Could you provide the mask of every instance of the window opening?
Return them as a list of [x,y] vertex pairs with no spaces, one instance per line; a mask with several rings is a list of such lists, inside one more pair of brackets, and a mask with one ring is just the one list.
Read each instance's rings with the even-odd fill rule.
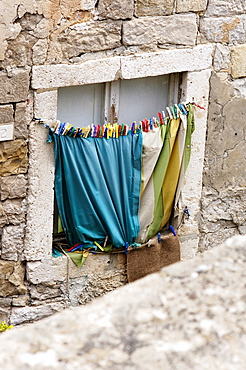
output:
[[[139,121],[145,118],[155,117],[157,113],[164,110],[168,106],[178,102],[180,97],[180,86],[181,74],[177,73],[174,74],[126,80],[118,80],[110,82],[78,86],[64,87],[58,89],[57,119],[63,122],[68,122],[73,125],[79,127],[85,127],[93,123],[102,125],[107,122],[116,122],[130,125],[134,121]],[[54,237],[54,241],[65,242],[65,234],[60,232],[57,205],[55,200],[54,211],[54,224],[53,229]]]

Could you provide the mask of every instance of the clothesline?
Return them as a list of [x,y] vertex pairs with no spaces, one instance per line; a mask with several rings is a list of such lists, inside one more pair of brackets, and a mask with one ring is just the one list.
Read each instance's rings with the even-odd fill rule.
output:
[[206,109],[193,102],[191,103],[180,103],[166,108],[167,116],[166,116],[164,111],[158,113],[158,119],[155,117],[148,119],[144,119],[137,124],[135,120],[130,127],[126,124],[110,123],[106,123],[103,125],[98,125],[92,124],[85,127],[76,127],[69,123],[64,123],[56,120],[53,127],[52,127],[46,122],[41,119],[36,119],[39,123],[52,130],[54,134],[58,135],[69,136],[74,138],[79,137],[86,138],[90,137],[99,138],[118,138],[121,136],[127,136],[129,132],[133,135],[140,131],[144,132],[148,132],[159,126],[166,125],[173,119],[178,119],[182,115],[188,115],[189,108],[189,104],[192,104],[197,107],[201,109]]

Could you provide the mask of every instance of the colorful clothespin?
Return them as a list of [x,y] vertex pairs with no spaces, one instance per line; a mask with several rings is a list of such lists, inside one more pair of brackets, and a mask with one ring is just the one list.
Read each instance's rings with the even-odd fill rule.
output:
[[157,235],[159,245],[160,243],[161,245],[162,241],[160,231]]
[[170,107],[166,107],[167,112],[170,119],[173,119],[173,117],[171,112],[169,108]]
[[175,237],[177,235],[172,225],[170,225],[169,228]]
[[158,111],[159,122],[160,120],[160,125],[163,125],[164,123],[162,114],[159,112]]
[[177,119],[175,111],[173,106],[170,106],[169,108],[171,111],[172,115],[174,119]]
[[102,248],[100,244],[95,241],[94,240],[94,244],[102,251],[104,251],[104,249],[103,246]]
[[128,254],[129,243],[127,242],[126,241],[125,246],[124,254]]

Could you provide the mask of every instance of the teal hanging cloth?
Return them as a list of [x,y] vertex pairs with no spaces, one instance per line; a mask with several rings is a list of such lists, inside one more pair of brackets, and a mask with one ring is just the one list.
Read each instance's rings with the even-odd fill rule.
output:
[[106,236],[115,248],[123,247],[128,243],[134,243],[140,228],[138,214],[140,193],[141,177],[142,133],[130,134],[116,138],[91,138],[72,137],[54,134],[50,131],[54,141],[55,161],[55,190],[58,209],[63,228],[66,234],[69,246],[81,243],[85,249],[95,245],[94,240],[101,244]]

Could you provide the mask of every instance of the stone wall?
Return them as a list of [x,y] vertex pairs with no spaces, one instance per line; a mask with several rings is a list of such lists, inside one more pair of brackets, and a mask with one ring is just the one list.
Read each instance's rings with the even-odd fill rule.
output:
[[[131,284],[94,301],[86,306],[67,310],[33,324],[19,328],[14,328],[5,333],[0,334],[0,366],[6,370],[40,369],[45,370],[53,369],[76,370],[84,369],[89,370],[97,369],[114,370],[162,369],[173,370],[207,369],[242,370],[245,366],[246,355],[245,348],[245,288],[246,236],[234,236],[222,245],[198,256],[191,260],[174,264]],[[9,351],[10,347],[16,350]]]
[[[246,72],[245,56],[246,52],[245,15],[246,6],[243,2],[218,0],[175,1],[115,0],[23,0],[2,0],[0,6],[0,127],[7,124],[14,126],[14,141],[0,141],[0,212],[1,258],[0,321],[6,319],[16,324],[41,318],[72,304],[78,305],[126,283],[124,259],[106,256],[91,259],[90,265],[79,272],[65,257],[55,260],[50,257],[51,245],[47,251],[50,235],[38,239],[39,230],[31,234],[32,214],[37,213],[42,205],[32,209],[32,201],[36,199],[40,187],[44,186],[32,166],[39,145],[33,139],[33,118],[37,95],[43,94],[42,85],[38,90],[30,84],[36,66],[61,64],[71,65],[99,59],[133,56],[149,52],[151,62],[152,54],[165,50],[186,49],[192,51],[199,44],[203,48],[210,44],[213,51],[213,60],[207,134],[206,157],[204,168],[203,193],[200,210],[195,210],[191,216],[199,223],[201,238],[200,247],[201,251],[219,243],[228,236],[245,232],[245,177],[244,170],[245,148],[245,126]],[[36,248],[28,248],[31,238],[38,240]],[[43,153],[45,166],[46,156],[51,155],[51,148],[48,154]],[[201,65],[206,55],[201,53]],[[47,97],[46,105],[52,104]],[[187,248],[192,248],[190,240]],[[195,246],[191,256],[197,251]],[[43,229],[48,225],[39,225]]]

